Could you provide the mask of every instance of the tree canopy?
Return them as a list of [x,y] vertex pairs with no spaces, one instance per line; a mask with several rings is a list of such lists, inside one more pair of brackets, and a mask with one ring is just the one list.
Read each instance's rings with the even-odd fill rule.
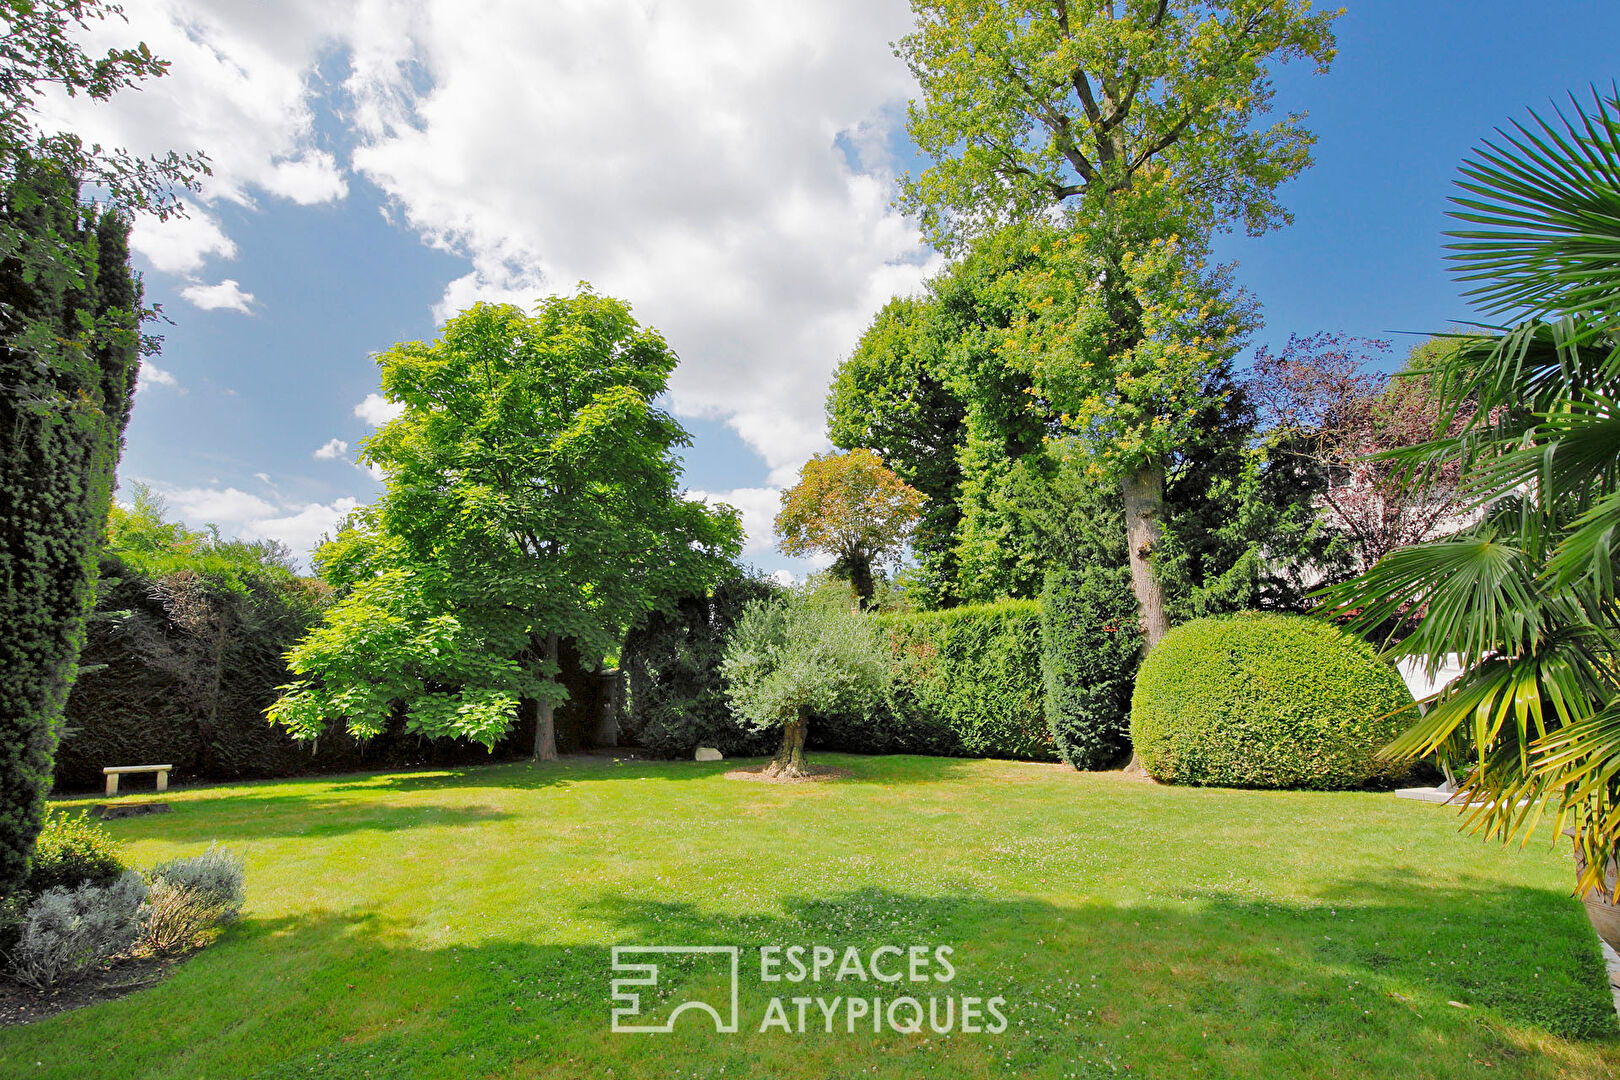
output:
[[845,452],[816,455],[803,465],[798,483],[783,491],[775,526],[783,553],[797,556],[819,551],[835,558],[834,572],[849,579],[862,604],[872,600],[874,567],[898,559],[921,514],[924,497],[883,464],[870,449],[859,448]]
[[626,304],[583,288],[575,297],[545,299],[532,316],[513,306],[477,305],[448,322],[437,341],[402,343],[379,356],[383,393],[404,411],[368,440],[363,454],[385,472],[386,493],[317,554],[321,573],[346,594],[291,656],[300,681],[288,687],[271,716],[301,737],[314,738],[328,721],[342,717],[357,735],[379,731],[391,708],[403,707],[408,727],[428,735],[456,735],[492,745],[522,709],[536,718],[536,756],[552,757],[550,711],[566,694],[555,680],[559,639],[572,639],[586,657],[616,652],[628,627],[648,612],[712,585],[741,547],[737,512],[683,498],[676,448],[690,442],[682,427],[655,403],[678,361],[660,335],[635,323]]
[[919,24],[899,45],[922,91],[909,112],[909,132],[934,164],[904,184],[904,204],[920,215],[927,237],[949,252],[962,252],[981,239],[1008,232],[1034,256],[1031,272],[1020,277],[1010,341],[1038,397],[1122,488],[1134,586],[1149,648],[1167,628],[1163,589],[1152,560],[1161,541],[1165,476],[1171,456],[1210,400],[1211,376],[1227,363],[1253,319],[1223,271],[1208,267],[1211,234],[1240,225],[1256,235],[1287,221],[1276,188],[1308,165],[1311,135],[1296,114],[1267,122],[1273,96],[1268,65],[1303,58],[1324,71],[1333,58],[1332,13],[1312,13],[1307,3],[1288,0],[1128,0],[1123,5],[1092,0],[913,0]]

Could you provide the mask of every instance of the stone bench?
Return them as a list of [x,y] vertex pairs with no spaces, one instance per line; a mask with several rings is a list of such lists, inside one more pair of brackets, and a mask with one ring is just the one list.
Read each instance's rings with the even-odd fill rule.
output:
[[109,767],[104,768],[103,772],[106,776],[106,796],[117,795],[120,775],[132,773],[156,773],[156,790],[160,792],[167,790],[168,773],[173,767],[171,763],[160,765],[148,765]]

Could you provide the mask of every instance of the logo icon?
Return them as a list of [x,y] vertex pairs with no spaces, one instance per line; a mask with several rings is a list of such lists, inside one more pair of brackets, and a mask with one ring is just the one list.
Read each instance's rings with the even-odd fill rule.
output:
[[[612,1011],[612,1031],[616,1033],[671,1033],[679,1016],[690,1009],[705,1012],[713,1018],[717,1033],[735,1033],[738,1029],[738,995],[740,952],[739,946],[630,946],[613,946],[612,953],[612,970],[629,974],[611,981],[611,997],[616,1004]],[[654,962],[633,962],[637,957],[688,956],[722,958],[729,967],[729,1004],[725,1013],[709,1002],[695,999],[681,1002],[672,1009],[662,1023],[641,1024],[627,1023],[638,1018],[647,1019],[641,1009],[641,994],[636,987],[655,988],[659,982],[659,964]]]

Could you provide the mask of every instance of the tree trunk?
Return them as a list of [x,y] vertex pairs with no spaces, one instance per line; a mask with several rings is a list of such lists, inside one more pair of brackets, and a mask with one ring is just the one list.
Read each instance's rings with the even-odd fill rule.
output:
[[[1127,475],[1122,481],[1130,570],[1144,638],[1144,655],[1162,639],[1168,629],[1161,584],[1152,561],[1162,533],[1164,471],[1157,466],[1148,466]],[[1146,775],[1134,746],[1125,771],[1133,775]]]
[[[534,749],[534,761],[554,761],[558,759],[555,737],[554,706],[549,698],[539,702]],[[559,647],[558,636],[555,632],[547,633],[545,640],[544,657],[553,672],[551,678],[554,683],[557,676],[558,651]]]
[[1168,630],[1162,586],[1151,560],[1161,539],[1164,475],[1162,467],[1151,465],[1129,474],[1122,480],[1122,488],[1133,591],[1137,601],[1145,643],[1144,654],[1155,647]]
[[783,724],[783,741],[778,753],[765,771],[765,775],[789,778],[800,778],[808,775],[804,759],[804,748],[809,722],[808,709],[801,708],[794,717]]
[[856,594],[860,608],[865,611],[871,607],[875,589],[871,556],[863,553],[857,553],[847,558],[850,575],[851,584]]

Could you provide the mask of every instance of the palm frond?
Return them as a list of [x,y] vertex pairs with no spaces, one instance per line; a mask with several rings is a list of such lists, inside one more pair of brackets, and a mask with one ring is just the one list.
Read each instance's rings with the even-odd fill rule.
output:
[[1536,595],[1535,566],[1519,545],[1486,523],[1470,535],[1407,547],[1387,555],[1358,579],[1312,594],[1319,601],[1318,614],[1344,621],[1351,630],[1364,633],[1391,622],[1420,621],[1394,651],[1399,655],[1421,657],[1432,671],[1441,667],[1450,654],[1460,654],[1466,666],[1498,653],[1516,654],[1536,645],[1541,629]]
[[1573,119],[1555,106],[1556,124],[1531,111],[1529,124],[1513,121],[1510,130],[1498,129],[1498,138],[1484,141],[1462,165],[1453,217],[1479,228],[1452,230],[1451,258],[1464,282],[1477,282],[1466,294],[1489,314],[1513,316],[1513,321],[1581,314],[1609,326],[1620,320],[1620,122],[1609,102],[1594,91],[1592,106],[1585,107],[1571,97]]

